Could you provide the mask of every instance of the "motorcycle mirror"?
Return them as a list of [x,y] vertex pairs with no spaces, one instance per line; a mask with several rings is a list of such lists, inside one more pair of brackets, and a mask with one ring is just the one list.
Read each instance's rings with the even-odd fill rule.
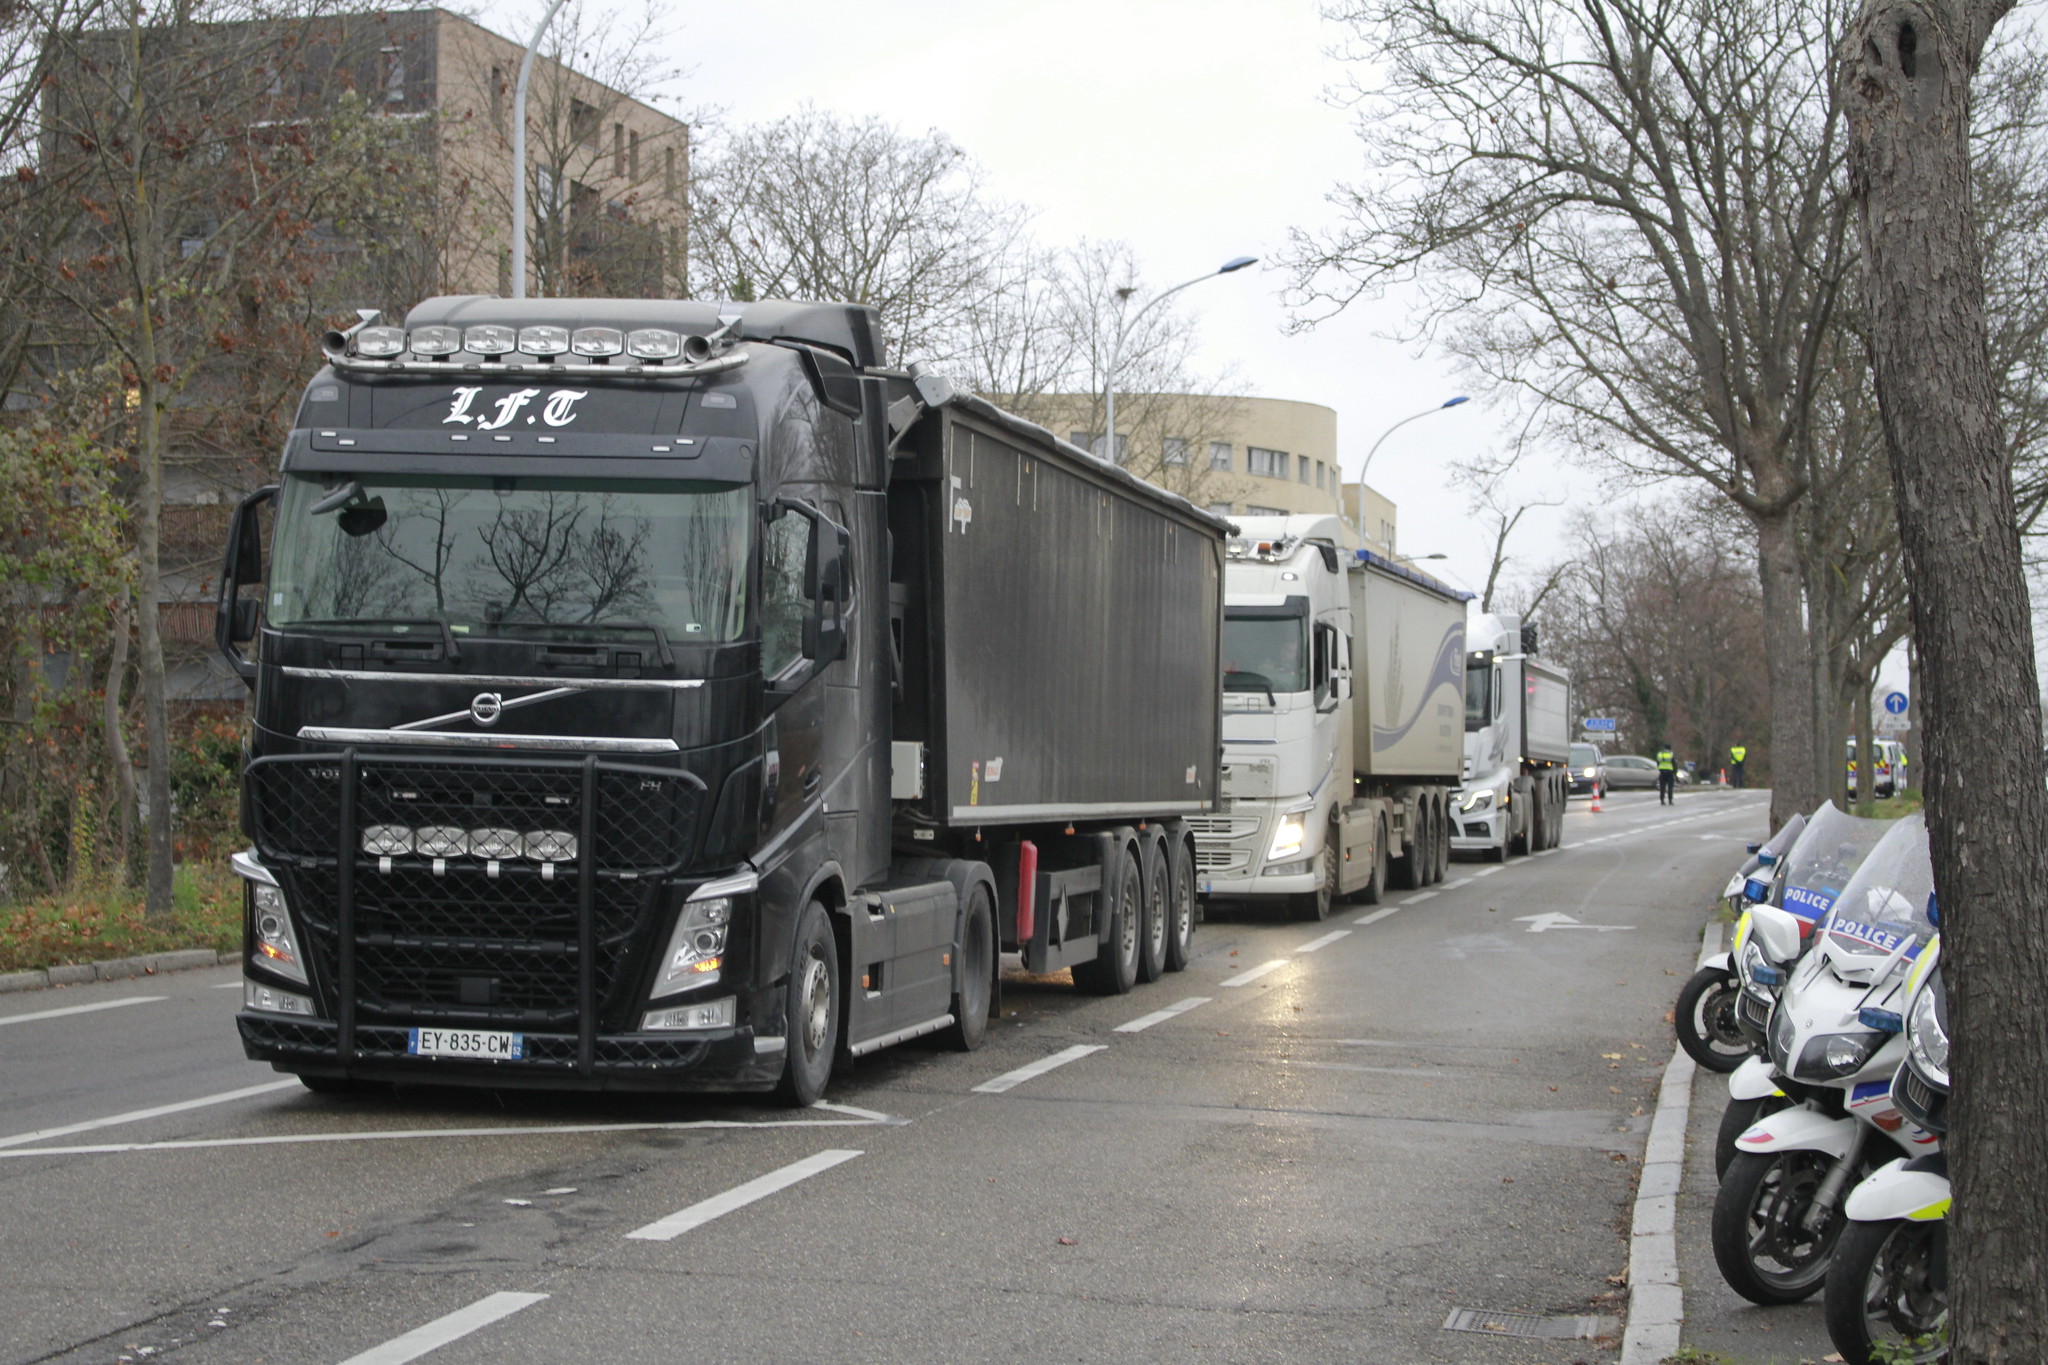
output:
[[1938,929],[1940,925],[1940,921],[1935,892],[1929,892],[1926,908],[1926,916],[1930,925]]
[[1758,943],[1766,959],[1776,963],[1790,962],[1798,956],[1801,946],[1800,924],[1796,916],[1780,908],[1757,904],[1751,908],[1751,939]]
[[1746,852],[1750,855],[1757,855],[1761,848],[1761,844],[1753,842],[1746,845]]

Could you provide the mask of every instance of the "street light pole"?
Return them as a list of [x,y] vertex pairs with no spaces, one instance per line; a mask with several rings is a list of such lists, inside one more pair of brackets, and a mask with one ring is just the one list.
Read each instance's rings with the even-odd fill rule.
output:
[[1366,475],[1373,457],[1388,436],[1404,425],[1425,416],[1469,402],[1469,396],[1459,394],[1432,408],[1412,414],[1397,421],[1383,431],[1373,444],[1362,463],[1357,482],[1358,492],[1354,509],[1354,528],[1364,537],[1363,518],[1363,503]]
[[566,0],[552,0],[527,46],[517,75],[513,113],[512,250],[511,288],[513,299],[524,299],[527,294],[526,186],[526,110],[531,68],[540,42]]
[[[1237,271],[1257,263],[1257,257],[1241,256],[1227,262],[1217,269],[1191,279],[1154,295],[1130,318],[1120,321],[1112,335],[1109,359],[1106,373],[1105,430],[1104,446],[1107,458],[1113,463],[1122,463],[1117,457],[1115,441],[1116,376],[1123,342],[1128,333],[1145,314],[1169,297],[1207,279]],[[1126,303],[1133,289],[1116,290],[1120,303]]]

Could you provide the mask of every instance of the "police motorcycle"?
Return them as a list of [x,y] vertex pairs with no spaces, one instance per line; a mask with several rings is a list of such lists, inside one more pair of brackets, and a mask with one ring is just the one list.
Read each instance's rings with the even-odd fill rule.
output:
[[[1845,1193],[1892,1155],[1920,1156],[1939,1149],[1936,1135],[1905,1118],[1890,1102],[1891,1079],[1907,1049],[1901,1028],[1906,979],[1934,930],[1926,914],[1932,879],[1924,818],[1916,815],[1897,822],[1862,861],[1793,965],[1767,1025],[1770,1064],[1777,1083],[1796,1104],[1766,1115],[1740,1136],[1717,1195],[1710,1230],[1716,1262],[1732,1289],[1756,1303],[1795,1303],[1820,1290],[1846,1218],[1841,1207]],[[1768,954],[1780,954],[1798,930],[1791,913],[1779,907],[1753,908],[1753,935]]]
[[[1710,956],[1680,990],[1674,1010],[1674,1027],[1680,1047],[1702,1068],[1719,1073],[1733,1072],[1753,1050],[1735,1020],[1740,986],[1731,951]],[[1795,815],[1766,843],[1748,845],[1748,857],[1723,890],[1723,897],[1737,916],[1738,941],[1746,926],[1747,884],[1760,875],[1766,883],[1785,852],[1792,846],[1807,823],[1804,815]]]
[[[1843,1361],[1866,1362],[1881,1348],[1887,1360],[1932,1365],[1947,1360],[1949,1182],[1945,1152],[1933,1153],[1895,1160],[1879,1168],[1853,1189],[1843,1207],[1848,1223],[1836,1247],[1823,1290],[1824,1315],[1831,1339]],[[1903,1027],[1907,1046],[1904,1062],[1894,1074],[1890,1096],[1901,1118],[1929,1132],[1945,1137],[1949,1088],[1946,994],[1938,964],[1940,941],[1938,935],[1921,954],[1907,982]],[[1937,908],[1930,899],[1927,918],[1939,928]]]
[[1814,927],[1877,844],[1897,822],[1855,817],[1825,801],[1809,818],[1767,882],[1750,876],[1742,891],[1751,907],[1774,907],[1789,915],[1789,933],[1782,928],[1760,936],[1748,911],[1738,922],[1730,953],[1739,984],[1734,1018],[1751,1054],[1734,1069],[1729,1078],[1730,1097],[1717,1134],[1715,1157],[1716,1174],[1723,1177],[1737,1150],[1737,1138],[1759,1119],[1795,1102],[1770,1063],[1767,1026],[1792,966],[1811,944]]

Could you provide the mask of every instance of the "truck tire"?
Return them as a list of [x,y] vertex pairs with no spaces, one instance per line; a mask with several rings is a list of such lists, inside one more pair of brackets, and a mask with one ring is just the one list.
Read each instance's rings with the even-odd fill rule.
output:
[[785,1012],[787,1040],[784,1072],[776,1088],[776,1097],[785,1104],[808,1108],[820,1099],[829,1080],[840,1038],[841,975],[837,943],[824,906],[814,899],[806,905],[796,928],[794,955],[786,988]]
[[1508,852],[1518,856],[1526,856],[1535,852],[1540,848],[1540,834],[1544,817],[1544,804],[1539,796],[1540,788],[1532,786],[1525,792],[1527,804],[1524,809],[1522,829],[1519,834],[1510,833],[1508,843]]
[[1426,801],[1418,801],[1406,849],[1402,855],[1390,859],[1388,865],[1388,886],[1400,890],[1415,890],[1426,884],[1428,873],[1434,863],[1434,856],[1428,845],[1429,820]]
[[961,921],[958,950],[958,988],[952,996],[951,1011],[955,1021],[945,1037],[957,1051],[976,1051],[985,1039],[995,990],[997,956],[993,910],[986,885],[975,884]]
[[1125,847],[1109,885],[1100,893],[1107,898],[1110,931],[1106,942],[1098,942],[1098,955],[1091,961],[1074,965],[1071,970],[1075,986],[1086,994],[1117,995],[1127,994],[1136,982],[1139,955],[1142,876],[1134,852]]
[[1176,823],[1171,829],[1168,851],[1168,885],[1165,904],[1167,914],[1166,965],[1168,971],[1179,972],[1186,968],[1191,958],[1193,937],[1198,915],[1193,839]]
[[[1295,919],[1318,922],[1327,918],[1336,901],[1339,858],[1337,826],[1333,825],[1326,832],[1323,850],[1315,859],[1319,882],[1316,890],[1292,897],[1292,908]],[[1364,901],[1378,899],[1377,883],[1370,883],[1355,893],[1357,899]]]
[[1447,879],[1450,863],[1451,846],[1450,842],[1452,813],[1449,808],[1447,800],[1440,797],[1435,806],[1436,867],[1433,879],[1438,884]]
[[1146,983],[1158,981],[1167,967],[1167,941],[1169,934],[1167,898],[1168,868],[1162,840],[1149,829],[1141,835],[1143,855],[1141,864],[1143,917],[1140,942],[1139,980]]

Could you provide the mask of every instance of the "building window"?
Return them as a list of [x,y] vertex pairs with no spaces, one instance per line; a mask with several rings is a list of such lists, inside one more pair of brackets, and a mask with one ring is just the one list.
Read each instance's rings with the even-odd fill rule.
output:
[[1298,456],[1298,481],[1305,486],[1310,483],[1311,475],[1311,458],[1305,455]]
[[1185,466],[1188,461],[1188,442],[1185,438],[1175,437],[1165,437],[1163,445],[1163,463],[1172,466]]
[[665,194],[671,199],[678,198],[680,189],[680,182],[678,177],[677,152],[674,147],[664,148],[665,156]]
[[1379,540],[1391,553],[1395,544],[1395,525],[1391,522],[1383,520],[1379,524]]
[[490,87],[491,115],[493,126],[503,131],[505,127],[505,106],[506,82],[503,68],[494,65],[490,70]]
[[1232,468],[1232,445],[1227,441],[1211,441],[1209,445],[1209,466],[1211,470],[1229,472]]
[[1318,490],[1325,490],[1326,470],[1324,462],[1317,460],[1315,466],[1315,485]]
[[628,173],[633,182],[638,183],[641,176],[641,160],[640,155],[641,135],[637,130],[629,132],[628,151]]
[[614,123],[612,143],[613,174],[615,178],[625,178],[627,167],[625,129],[623,123]]
[[[1072,431],[1069,438],[1071,443],[1087,450],[1099,458],[1106,458],[1102,433]],[[1123,464],[1128,454],[1128,436],[1119,434],[1116,440],[1116,451],[1113,462]]]
[[1253,505],[1247,505],[1245,511],[1247,516],[1287,516],[1285,509]]
[[570,106],[570,136],[574,142],[595,144],[600,134],[601,121],[600,112],[596,107],[577,99],[572,98]]
[[1289,459],[1286,452],[1252,446],[1247,448],[1247,467],[1249,473],[1259,476],[1284,479],[1289,475]]
[[386,61],[384,83],[385,90],[384,99],[387,104],[399,104],[404,102],[406,97],[406,69],[401,48],[394,46],[381,49]]
[[1208,505],[1207,511],[1214,515],[1226,517],[1230,515],[1232,505],[1228,502],[1218,502]]

